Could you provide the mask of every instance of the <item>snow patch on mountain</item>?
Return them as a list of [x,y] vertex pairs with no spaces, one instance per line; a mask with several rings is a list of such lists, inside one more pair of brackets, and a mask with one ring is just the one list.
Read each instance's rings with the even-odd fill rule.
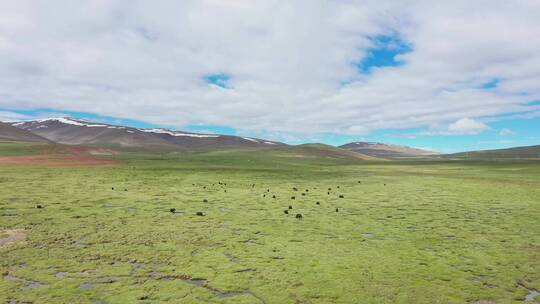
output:
[[247,137],[240,137],[245,140],[250,141],[257,143],[259,143],[259,141],[255,139]]
[[137,129],[140,131],[150,133],[167,134],[169,135],[178,137],[179,136],[193,137],[198,138],[212,138],[221,137],[218,135],[204,134],[186,133],[175,131],[168,130],[164,129]]

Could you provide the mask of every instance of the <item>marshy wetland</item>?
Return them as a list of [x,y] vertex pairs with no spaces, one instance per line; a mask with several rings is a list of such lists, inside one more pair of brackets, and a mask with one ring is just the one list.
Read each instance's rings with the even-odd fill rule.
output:
[[540,275],[540,162],[523,162],[350,161],[320,157],[306,158],[267,152],[226,151],[177,154],[124,153],[112,156],[117,163],[97,166],[0,165],[0,303],[375,303],[534,303],[539,301]]

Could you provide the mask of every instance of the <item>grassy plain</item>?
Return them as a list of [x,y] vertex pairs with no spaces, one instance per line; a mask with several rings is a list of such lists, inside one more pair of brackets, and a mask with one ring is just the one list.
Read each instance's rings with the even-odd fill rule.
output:
[[147,154],[125,153],[113,156],[122,162],[112,166],[76,167],[0,166],[0,240],[15,232],[26,237],[0,246],[0,303],[409,303],[521,303],[533,289],[540,290],[540,162],[461,162],[351,161],[317,157],[312,158],[272,151],[226,151],[176,154]]

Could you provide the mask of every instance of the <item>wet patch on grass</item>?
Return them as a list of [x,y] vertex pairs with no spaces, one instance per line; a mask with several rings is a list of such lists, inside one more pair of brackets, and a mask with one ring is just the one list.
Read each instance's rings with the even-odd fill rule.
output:
[[0,247],[20,244],[24,244],[25,242],[27,231],[19,229],[9,229],[5,230],[0,230]]

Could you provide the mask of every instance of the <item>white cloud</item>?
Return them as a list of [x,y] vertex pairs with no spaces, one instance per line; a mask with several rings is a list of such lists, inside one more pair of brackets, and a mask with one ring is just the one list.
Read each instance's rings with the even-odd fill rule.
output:
[[[495,1],[488,2],[460,0],[434,3],[427,1],[320,1],[316,0],[286,1],[213,0],[132,2],[109,0],[75,2],[67,0],[22,0],[0,2],[0,108],[9,109],[47,108],[62,111],[83,111],[180,127],[186,124],[205,124],[224,125],[248,131],[280,132],[300,134],[326,132],[360,135],[380,128],[403,128],[453,124],[445,132],[471,134],[484,130],[476,118],[510,113],[528,113],[539,109],[524,102],[540,99],[540,47],[540,2],[533,0],[515,2]],[[406,64],[399,67],[375,69],[371,75],[360,75],[351,63],[361,59],[370,43],[368,37],[394,31],[413,47],[413,51],[399,56]],[[213,73],[224,73],[231,76],[226,89],[205,84],[201,77]],[[478,87],[495,78],[501,80],[496,89],[484,90]],[[460,123],[464,116],[472,119]]]
[[500,136],[508,136],[515,135],[515,131],[514,133],[512,130],[505,128],[504,128],[500,130],[499,133]]
[[447,125],[432,125],[429,130],[419,132],[416,134],[411,135],[422,136],[447,135],[475,135],[487,130],[491,129],[488,125],[476,120],[468,118],[461,118],[454,122]]
[[472,119],[468,118],[462,118],[448,126],[448,131],[452,133],[459,134],[477,134],[481,132],[489,129],[490,128],[486,125],[482,123]]
[[8,111],[0,111],[0,122],[9,122],[22,120],[29,119],[32,117],[27,115],[26,115]]

